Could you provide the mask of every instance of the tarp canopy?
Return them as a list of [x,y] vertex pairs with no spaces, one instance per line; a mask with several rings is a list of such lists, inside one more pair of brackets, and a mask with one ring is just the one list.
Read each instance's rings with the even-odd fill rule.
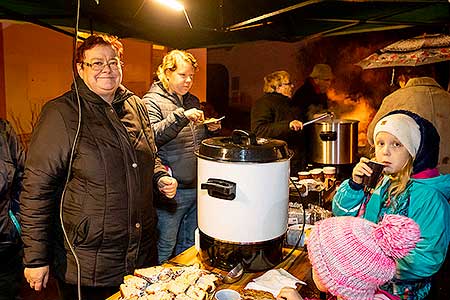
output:
[[[313,37],[358,33],[387,30],[400,30],[413,27],[424,32],[447,32],[450,21],[450,4],[448,0],[404,0],[342,0],[338,1],[320,0],[183,0],[185,11],[174,11],[155,0],[80,0],[80,12],[79,29],[90,32],[105,32],[122,37],[131,37],[177,48],[214,47],[227,46],[239,43],[261,40],[282,41],[293,42]],[[0,19],[26,21],[55,29],[68,34],[74,33],[78,0],[1,0],[0,5]],[[188,26],[187,16],[193,27]]]

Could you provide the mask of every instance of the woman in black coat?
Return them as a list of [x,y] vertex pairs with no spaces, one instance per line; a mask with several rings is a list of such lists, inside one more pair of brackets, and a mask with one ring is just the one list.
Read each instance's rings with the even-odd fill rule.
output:
[[156,154],[153,134],[145,108],[140,99],[121,85],[122,77],[121,59],[123,50],[122,45],[116,38],[94,35],[85,40],[78,48],[76,59],[78,75],[70,91],[45,104],[33,134],[25,167],[25,176],[21,198],[21,214],[23,231],[25,276],[32,289],[39,290],[47,285],[50,263],[58,280],[63,299],[76,298],[77,285],[81,283],[83,299],[104,299],[117,290],[125,275],[131,273],[137,268],[157,264],[156,237],[156,217],[153,201],[154,187],[170,199],[175,196],[177,181],[169,176]]
[[288,72],[284,71],[276,71],[264,77],[264,95],[256,101],[251,111],[251,129],[257,136],[283,140],[287,142],[288,147],[295,153],[291,160],[291,174],[296,176],[297,172],[306,167],[306,162],[302,154],[303,144],[303,137],[302,132],[303,124],[299,119],[300,114],[299,109],[291,104],[293,85],[290,80],[290,76]]

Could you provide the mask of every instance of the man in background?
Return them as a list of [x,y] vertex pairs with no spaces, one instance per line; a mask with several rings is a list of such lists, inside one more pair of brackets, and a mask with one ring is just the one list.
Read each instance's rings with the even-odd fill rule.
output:
[[411,111],[432,122],[436,128],[441,138],[438,168],[441,173],[450,173],[450,98],[450,94],[441,87],[433,78],[429,77],[432,72],[431,65],[417,67],[404,67],[397,70],[400,89],[395,91],[384,99],[378,111],[369,125],[367,135],[369,139],[369,143],[373,146],[373,132],[375,125],[379,120],[383,116],[390,111],[402,109]]
[[311,73],[306,79],[304,83],[294,94],[292,100],[292,105],[296,107],[300,108],[300,119],[304,122],[313,118],[315,114],[325,113],[328,109],[328,98],[326,92],[330,88],[334,75],[330,66],[326,64],[315,64]]

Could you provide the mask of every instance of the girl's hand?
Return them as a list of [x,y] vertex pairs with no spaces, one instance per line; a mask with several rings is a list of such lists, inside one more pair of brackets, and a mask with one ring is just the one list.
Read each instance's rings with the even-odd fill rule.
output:
[[352,175],[352,179],[355,183],[360,184],[362,184],[364,175],[369,176],[373,173],[372,169],[365,163],[369,161],[369,159],[364,157],[361,157],[360,162],[357,163],[353,170]]
[[303,300],[303,299],[300,295],[296,289],[289,287],[285,287],[283,288],[282,288],[276,299],[279,300]]

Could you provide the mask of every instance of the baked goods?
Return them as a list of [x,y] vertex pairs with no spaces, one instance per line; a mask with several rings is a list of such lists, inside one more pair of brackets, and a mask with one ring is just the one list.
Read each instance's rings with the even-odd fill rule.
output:
[[126,300],[151,300],[155,299],[162,300],[206,300],[209,293],[214,291],[216,287],[216,283],[219,278],[214,274],[208,271],[200,269],[200,265],[196,264],[191,266],[183,267],[166,267],[158,266],[135,270],[134,275],[125,276],[124,283],[120,285],[121,299]]
[[241,296],[241,300],[273,300],[277,299],[272,295],[272,293],[265,291],[250,289],[243,289],[239,291],[239,292]]

